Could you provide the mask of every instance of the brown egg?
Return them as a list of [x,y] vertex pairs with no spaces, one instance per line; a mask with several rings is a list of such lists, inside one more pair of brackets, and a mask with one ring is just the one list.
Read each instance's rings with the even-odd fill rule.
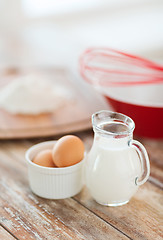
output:
[[33,162],[34,163],[41,166],[48,167],[56,167],[56,166],[53,161],[52,156],[52,150],[48,149],[47,150],[43,150],[41,151],[34,157]]
[[54,147],[52,151],[52,155],[54,164],[58,167],[65,167],[73,165],[79,162],[83,159],[84,155],[84,145],[81,139],[76,136],[70,135],[66,135],[58,140]]

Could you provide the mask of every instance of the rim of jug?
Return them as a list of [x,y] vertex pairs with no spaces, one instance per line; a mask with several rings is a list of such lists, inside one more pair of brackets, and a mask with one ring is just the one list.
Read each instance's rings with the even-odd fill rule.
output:
[[[135,128],[135,124],[133,120],[131,118],[124,114],[112,111],[106,110],[102,110],[97,112],[96,111],[93,115],[92,113],[92,123],[93,129],[96,133],[97,131],[99,132],[105,134],[103,135],[122,136],[131,135],[133,132]],[[103,127],[105,123],[106,124],[108,123],[119,124],[123,125],[125,130],[121,131],[116,131],[115,127],[114,130],[115,131],[109,131],[109,127],[106,131]]]

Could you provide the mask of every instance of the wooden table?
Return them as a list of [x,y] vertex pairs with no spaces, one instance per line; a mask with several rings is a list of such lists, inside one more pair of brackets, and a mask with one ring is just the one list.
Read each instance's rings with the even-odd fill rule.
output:
[[[83,239],[89,240],[94,239],[101,240],[114,239],[143,239],[156,240],[163,239],[163,196],[162,192],[163,180],[163,141],[158,141],[143,139],[139,139],[145,146],[149,154],[151,166],[151,174],[149,180],[142,186],[141,186],[136,194],[128,204],[120,207],[107,207],[97,204],[90,195],[86,187],[76,196],[65,200],[46,200],[37,196],[31,192],[28,182],[27,172],[27,168],[24,155],[26,150],[35,143],[50,139],[42,139],[24,140],[1,140],[0,145],[0,236],[0,240],[21,239],[76,239],[74,240]],[[88,152],[92,144],[93,137],[92,130],[76,133],[84,142]],[[58,139],[59,135],[52,139]]]

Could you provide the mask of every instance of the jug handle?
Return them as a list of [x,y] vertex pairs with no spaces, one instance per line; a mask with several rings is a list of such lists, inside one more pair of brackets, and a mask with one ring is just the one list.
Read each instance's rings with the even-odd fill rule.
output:
[[150,165],[148,155],[146,150],[144,146],[139,142],[135,140],[131,140],[130,142],[129,140],[129,146],[134,148],[138,154],[140,160],[142,171],[142,175],[140,177],[136,177],[135,182],[135,184],[139,186],[145,183],[147,180],[149,176],[150,172]]

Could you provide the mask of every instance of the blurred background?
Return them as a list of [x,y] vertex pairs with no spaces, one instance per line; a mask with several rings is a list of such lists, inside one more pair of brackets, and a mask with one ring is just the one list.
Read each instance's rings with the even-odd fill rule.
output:
[[[148,76],[155,79],[156,72],[160,81],[159,84],[143,84],[136,86],[122,87],[114,89],[110,87],[106,88],[102,88],[101,92],[105,99],[82,79],[79,72],[79,58],[84,51],[88,48],[99,48],[104,47],[116,49],[149,59],[159,64],[163,64],[163,0],[59,0],[0,0],[0,69],[8,74],[16,72],[17,76],[21,78],[19,82],[14,81],[0,92],[1,120],[0,124],[5,131],[12,126],[16,132],[16,126],[24,128],[29,126],[29,121],[31,129],[41,127],[52,126],[52,130],[59,124],[66,124],[71,123],[72,129],[66,128],[65,132],[74,130],[83,129],[90,127],[90,118],[91,114],[98,110],[110,108],[110,103],[115,111],[123,113],[133,118],[137,126],[137,131],[142,126],[138,134],[150,137],[163,137],[162,118],[163,120],[163,83],[162,70],[150,73]],[[33,75],[33,82],[27,81],[22,81],[22,77],[21,72],[28,70],[36,71],[45,70],[47,75],[50,69],[62,71],[58,78],[56,72],[51,74],[55,81],[53,83],[54,90],[49,85],[47,89],[51,89],[51,99],[49,94],[50,90],[46,91],[41,86],[41,76],[45,80],[51,77],[40,75]],[[29,99],[36,104],[37,112],[41,113],[47,112],[48,107],[55,103],[54,110],[50,116],[38,116],[38,117],[10,115],[6,112],[12,109],[12,113],[24,113],[25,106],[30,108],[29,114],[33,113],[33,109],[34,105],[29,103]],[[59,94],[64,97],[64,108],[58,107],[61,100]],[[57,94],[56,83],[62,85],[61,91]],[[7,84],[5,78],[1,77],[0,86]],[[65,89],[70,95],[74,94],[73,99],[66,98]],[[40,98],[46,108],[43,112]],[[119,79],[123,79],[122,74],[115,76]],[[69,76],[64,74],[64,70],[71,73]],[[111,103],[111,98],[116,99],[115,103]],[[130,108],[127,103],[135,104]],[[21,104],[22,110],[14,110],[20,107]],[[145,78],[142,73],[141,82]],[[144,129],[148,121],[148,129]],[[119,69],[116,63],[113,67]],[[38,88],[39,84],[41,89],[39,94]],[[44,104],[48,100],[51,104]],[[79,124],[74,127],[74,122]],[[81,128],[80,122],[84,123]],[[126,70],[131,69],[129,65]],[[49,130],[51,134],[55,131]],[[8,79],[9,83],[13,79]],[[44,84],[49,84],[47,80]],[[106,104],[106,99],[110,102]]]
[[1,68],[8,67],[50,66],[74,68],[78,63],[79,55],[88,47],[109,47],[122,50],[127,52],[145,57],[159,63],[163,63],[163,0],[97,0],[4,0],[0,0],[0,64]]

